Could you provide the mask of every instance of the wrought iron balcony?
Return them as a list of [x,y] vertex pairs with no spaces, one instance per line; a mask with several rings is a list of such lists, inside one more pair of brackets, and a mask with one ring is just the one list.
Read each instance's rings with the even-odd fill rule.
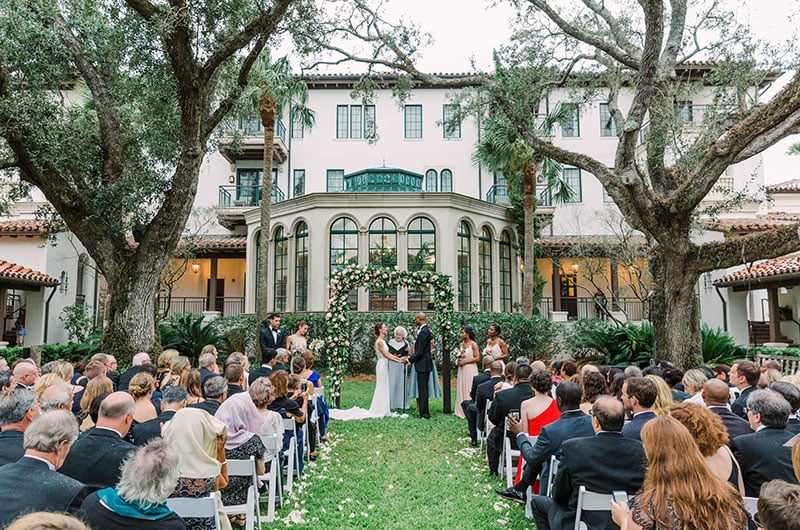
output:
[[508,196],[508,187],[505,185],[493,185],[488,191],[485,198],[487,202],[489,202],[505,206],[512,206]]
[[[261,185],[223,185],[219,187],[219,207],[255,207],[259,205],[261,200]],[[273,184],[272,191],[272,203],[277,203],[285,200],[285,193],[277,186]]]

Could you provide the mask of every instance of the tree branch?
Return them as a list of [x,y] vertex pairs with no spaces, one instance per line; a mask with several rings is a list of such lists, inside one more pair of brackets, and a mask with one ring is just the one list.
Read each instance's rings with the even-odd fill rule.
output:
[[706,272],[746,264],[756,260],[775,258],[800,249],[800,240],[798,232],[799,225],[792,224],[771,229],[758,233],[731,237],[721,242],[706,243],[698,247],[696,267],[699,272]]
[[617,19],[613,16],[609,10],[605,8],[605,4],[599,4],[594,0],[582,0],[583,3],[603,20],[608,26],[610,35],[618,46],[632,57],[636,56],[639,52],[638,47],[629,41],[625,35],[625,30]]
[[155,6],[147,0],[126,0],[126,3],[147,21],[151,21],[156,15],[162,12],[161,8]]

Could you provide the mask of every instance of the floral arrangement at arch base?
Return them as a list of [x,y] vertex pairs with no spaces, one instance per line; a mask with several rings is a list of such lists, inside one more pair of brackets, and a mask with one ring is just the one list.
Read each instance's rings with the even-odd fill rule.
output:
[[331,371],[330,377],[331,393],[338,408],[340,400],[341,387],[348,364],[350,346],[348,321],[346,317],[349,292],[362,286],[371,289],[403,288],[422,290],[432,287],[434,295],[434,314],[430,321],[431,331],[440,341],[443,337],[450,343],[455,337],[454,290],[449,276],[433,271],[409,271],[396,268],[383,268],[370,265],[366,266],[348,265],[333,275],[330,282],[331,294],[327,305],[328,309],[326,314],[327,334],[325,341],[330,363]]

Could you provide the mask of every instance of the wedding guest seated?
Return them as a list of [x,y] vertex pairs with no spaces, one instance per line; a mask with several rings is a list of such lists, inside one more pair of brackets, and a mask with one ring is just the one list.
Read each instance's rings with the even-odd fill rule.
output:
[[40,398],[43,392],[48,388],[63,381],[58,374],[51,373],[47,373],[39,378],[35,384],[33,389],[37,396],[37,398]]
[[749,394],[746,405],[750,425],[756,432],[739,436],[731,442],[731,448],[742,469],[746,494],[751,497],[757,497],[762,484],[770,480],[781,479],[794,484],[798,483],[793,471],[791,456],[791,448],[784,445],[794,436],[785,429],[790,410],[788,402],[779,394],[771,390],[756,390]]
[[54,411],[40,416],[29,425],[25,432],[24,442],[25,454],[19,461],[0,467],[0,528],[4,528],[16,518],[25,513],[39,511],[67,512],[74,513],[79,507],[89,490],[81,483],[56,471],[60,468],[79,432],[74,416],[70,412]]
[[90,410],[93,400],[102,394],[110,394],[113,390],[113,385],[110,379],[104,376],[99,376],[89,381],[80,399],[80,411],[77,418],[81,421],[80,428],[81,432],[85,431],[94,426],[94,421],[90,414]]
[[231,364],[225,367],[225,378],[227,382],[228,393],[228,397],[244,392],[244,370],[241,364]]
[[572,361],[564,361],[561,366],[561,376],[563,380],[569,380],[578,373],[578,369],[576,364]]
[[709,379],[701,369],[694,368],[686,371],[683,376],[682,381],[685,392],[689,395],[685,400],[701,406],[706,406],[702,398],[702,392],[705,384]]
[[468,424],[468,430],[472,447],[478,446],[477,437],[477,429],[478,418],[477,403],[477,389],[480,384],[489,380],[491,376],[490,371],[490,366],[493,362],[490,356],[485,356],[482,361],[482,365],[483,371],[474,376],[471,383],[470,399],[462,401],[461,405],[466,417]]
[[539,493],[547,492],[549,466],[551,457],[559,452],[562,442],[568,439],[594,435],[591,417],[583,412],[579,406],[581,399],[581,391],[577,384],[566,380],[556,387],[556,402],[561,414],[560,418],[551,424],[542,427],[535,444],[531,443],[525,432],[524,423],[508,419],[509,429],[517,438],[517,444],[525,461],[521,480],[507,490],[494,490],[502,497],[520,503],[525,503],[525,493],[528,487],[533,485],[537,476],[541,476]]
[[758,520],[761,527],[765,530],[800,530],[800,487],[780,480],[774,480],[763,484],[760,491],[758,502]]
[[179,379],[178,385],[187,389],[187,404],[195,404],[203,401],[203,398],[201,384],[201,379],[199,371],[191,369],[190,370],[183,372]]
[[679,403],[691,397],[691,394],[685,391],[685,387],[683,384],[684,373],[680,370],[676,368],[669,368],[664,370],[663,379],[670,389],[673,403]]
[[[530,382],[532,370],[530,365],[517,365],[513,379],[514,387],[509,389],[501,391],[496,394],[488,411],[488,418],[495,426],[489,434],[487,441],[487,453],[490,476],[498,474],[498,465],[504,442],[505,419],[513,409],[519,412],[522,402],[533,397],[534,392]],[[516,441],[514,437],[512,445],[516,449]]]
[[[233,352],[226,358],[224,366],[226,367],[231,364],[239,364],[243,367],[244,373],[245,383],[249,382],[250,361],[244,353],[240,352]],[[224,371],[219,375],[224,375]]]
[[278,412],[268,410],[269,404],[273,402],[275,398],[275,390],[272,384],[268,378],[258,378],[249,387],[248,392],[259,413],[261,414],[263,422],[259,433],[266,450],[264,456],[264,460],[269,460],[278,454],[281,449],[284,432],[283,422],[281,416]]
[[0,392],[5,392],[11,389],[12,385],[12,374],[10,370],[4,370],[0,372]]
[[765,373],[771,370],[775,370],[781,373],[782,367],[779,361],[773,359],[771,360],[764,360],[761,365],[760,368],[761,373]]
[[626,503],[611,502],[613,518],[622,530],[649,530],[679,528],[690,528],[698,530],[742,530],[748,528],[747,515],[742,498],[730,483],[718,477],[708,468],[692,436],[684,426],[674,418],[668,416],[654,418],[645,425],[641,433],[644,449],[649,463],[641,493],[635,497],[630,509]]
[[131,454],[122,467],[119,483],[115,488],[107,488],[91,494],[82,502],[80,515],[95,529],[112,530],[144,530],[148,529],[169,530],[184,530],[186,526],[182,519],[168,508],[165,501],[174,491],[179,472],[177,454],[170,450],[166,442],[157,438]]
[[749,394],[757,389],[757,385],[761,374],[759,368],[754,362],[746,360],[737,360],[732,366],[729,373],[730,382],[738,389],[738,396],[732,404],[731,409],[733,413],[747,420],[746,405]]
[[[306,413],[308,393],[301,393],[300,402],[291,398],[288,387],[289,379],[289,374],[283,370],[279,370],[274,372],[269,378],[275,390],[275,394],[276,398],[268,405],[268,409],[279,413],[284,418],[294,418],[297,429],[297,444],[299,456],[298,463],[302,472],[303,448],[303,437],[302,429],[298,428],[306,421]],[[288,450],[291,439],[293,435],[290,431],[284,431],[282,450],[284,451]]]
[[127,392],[115,392],[106,397],[101,403],[95,428],[82,434],[74,443],[60,470],[61,473],[96,489],[115,486],[119,480],[121,464],[137,447],[123,440],[131,427],[135,406],[133,398]]
[[60,410],[71,411],[71,407],[73,398],[73,385],[65,382],[62,382],[49,387],[42,393],[39,403],[40,409],[42,413],[48,412],[54,410]]
[[[561,414],[555,399],[551,398],[549,394],[552,386],[549,374],[545,369],[539,370],[534,370],[531,375],[530,384],[534,392],[534,396],[522,402],[520,406],[520,421],[526,429],[528,436],[538,436],[543,427],[557,420]],[[520,454],[514,483],[519,482],[522,474],[523,458]],[[508,433],[516,438],[516,434]]]
[[[212,345],[208,345],[204,347],[202,352],[198,359],[198,364],[200,376],[200,384],[202,388],[206,381],[211,377],[219,375],[219,367],[217,364],[217,359],[216,348]],[[214,351],[206,351],[206,349],[212,350]]]
[[629,377],[623,384],[621,398],[627,412],[632,415],[631,421],[627,422],[621,431],[623,436],[635,440],[640,440],[640,434],[641,430],[646,423],[656,417],[656,415],[652,408],[656,401],[657,395],[657,388],[655,382],[645,377]]
[[67,514],[43,512],[33,512],[18,518],[7,527],[6,530],[92,530],[79,519],[73,516]]
[[[602,396],[595,401],[592,410],[592,425],[595,436],[565,440],[561,445],[561,457],[559,470],[554,483],[553,497],[538,495],[533,497],[531,506],[538,530],[573,528],[575,519],[579,488],[583,486],[590,491],[607,494],[619,490],[633,493],[639,491],[643,481],[646,463],[644,450],[640,441],[624,438],[620,432],[624,424],[625,411],[621,402],[611,397]],[[616,528],[608,512],[585,512],[581,519],[593,530],[611,530]]]
[[252,382],[259,377],[269,377],[274,370],[276,362],[276,357],[277,353],[275,349],[271,348],[263,349],[261,366],[255,370],[251,370],[249,375],[248,384],[252,384]]
[[152,401],[152,397],[155,389],[155,379],[148,373],[141,371],[132,378],[129,384],[128,391],[135,401],[135,409],[134,418],[135,424],[140,424],[153,419],[158,416],[158,412],[155,407]]
[[187,392],[185,388],[178,386],[171,386],[164,389],[161,405],[162,411],[156,418],[135,426],[133,430],[133,437],[136,445],[141,446],[145,445],[153,438],[161,437],[162,427],[166,425],[173,417],[177,411],[186,407]]
[[622,391],[624,384],[627,379],[631,377],[625,371],[620,373],[615,373],[612,377],[611,382],[609,385],[609,394],[622,402]]
[[35,393],[30,390],[17,388],[0,394],[0,427],[2,431],[0,435],[0,466],[17,462],[25,453],[23,440],[25,431],[40,414]]
[[[260,475],[265,473],[264,456],[266,449],[260,437],[261,427],[264,418],[259,412],[252,400],[249,393],[241,393],[230,397],[220,406],[215,416],[219,420],[228,426],[228,435],[225,444],[225,456],[227,460],[246,460],[253,456],[256,461],[256,471]],[[249,477],[231,476],[227,485],[221,490],[223,505],[232,505],[243,504],[247,502],[248,487],[252,485],[252,479]],[[243,525],[245,521],[245,515],[231,516],[231,523]]]
[[793,434],[800,434],[800,421],[798,418],[798,412],[800,412],[800,389],[788,382],[777,381],[769,384],[769,389],[777,392],[783,396],[790,405],[790,415],[785,429]]
[[503,369],[503,379],[499,383],[495,384],[494,389],[494,393],[513,388],[514,384],[513,383],[516,371],[517,364],[514,360],[510,362],[506,363]]
[[760,389],[768,388],[771,383],[780,381],[783,375],[778,370],[770,369],[760,375],[758,384],[757,385]]
[[479,430],[483,431],[488,427],[485,425],[486,415],[487,403],[494,398],[495,390],[495,386],[504,380],[503,371],[503,361],[493,361],[489,355],[487,357],[490,367],[490,377],[476,387],[476,405],[477,419],[476,423]]
[[669,410],[674,402],[672,395],[672,390],[663,378],[663,377],[651,374],[649,374],[644,376],[655,384],[656,390],[656,399],[652,406],[652,411],[659,416],[664,416],[668,415]]
[[582,392],[582,401],[579,408],[585,413],[588,414],[594,402],[599,396],[608,394],[608,390],[605,379],[601,373],[597,372],[588,372],[582,377],[580,385]]
[[191,371],[191,366],[189,358],[180,354],[179,356],[175,357],[170,364],[170,374],[168,380],[161,382],[161,388],[163,389],[170,386],[176,385],[180,385],[181,377],[187,372]]
[[198,403],[187,405],[188,408],[197,408],[205,411],[212,415],[216,413],[220,406],[227,399],[228,385],[224,377],[216,375],[207,379],[204,385],[204,394],[206,397],[205,401]]
[[290,371],[289,352],[286,348],[276,348],[276,360],[274,369],[277,370]]
[[166,388],[167,385],[172,378],[173,374],[171,370],[172,362],[178,358],[180,354],[176,349],[165,349],[159,355],[156,362],[157,372],[156,376],[157,386],[160,389]]
[[[309,381],[316,389],[322,387],[322,378],[321,374],[313,369],[315,358],[314,351],[307,349],[300,353],[305,361],[305,368],[299,375],[305,380]],[[316,407],[317,411],[319,432],[321,441],[328,441],[328,436],[326,432],[327,424],[329,420],[329,412],[327,403],[324,396],[320,395],[316,402]]]
[[15,388],[27,389],[32,390],[38,377],[38,370],[35,364],[27,362],[23,360],[17,360],[12,367],[12,380]]
[[[291,371],[290,382],[289,386],[290,390],[300,390],[305,389],[308,393],[310,397],[314,392],[312,383],[303,377],[302,373],[307,373],[305,358],[299,354],[292,357],[290,363]],[[316,459],[316,454],[317,422],[308,422],[307,427],[308,431],[309,451],[309,457],[312,461]],[[309,398],[306,412],[309,419],[313,413],[315,405],[313,400]],[[296,387],[293,385],[294,379],[292,376],[296,376],[299,383]]]
[[670,411],[670,415],[682,423],[688,430],[694,439],[710,471],[718,477],[729,482],[741,495],[745,494],[743,478],[740,467],[728,446],[728,435],[720,417],[700,405],[685,401],[673,405]]
[[[705,384],[701,394],[708,410],[716,414],[721,418],[731,440],[743,434],[749,434],[753,432],[748,422],[732,412],[728,406],[729,392],[729,388],[727,384],[718,378],[708,380]],[[730,447],[730,440],[728,444]]]
[[132,366],[121,375],[118,385],[118,389],[121,391],[127,391],[131,380],[141,369],[142,364],[143,365],[152,363],[148,352],[140,352],[133,356],[132,362]]

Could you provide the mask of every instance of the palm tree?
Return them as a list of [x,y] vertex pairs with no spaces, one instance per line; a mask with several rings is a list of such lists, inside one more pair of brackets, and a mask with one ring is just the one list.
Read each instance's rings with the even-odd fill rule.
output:
[[265,320],[270,310],[267,297],[269,272],[269,240],[273,181],[272,176],[273,144],[275,133],[276,116],[283,116],[284,109],[288,109],[290,123],[311,127],[315,121],[315,113],[307,107],[308,91],[306,84],[292,73],[288,60],[284,57],[272,62],[269,53],[262,53],[252,71],[250,85],[255,89],[250,95],[251,101],[255,99],[258,112],[262,122],[264,139],[263,168],[260,208],[261,227],[259,236],[260,250],[258,258],[258,274],[256,290],[256,313],[259,322]]
[[[503,114],[495,113],[490,116],[483,129],[482,136],[473,157],[475,162],[492,170],[500,172],[507,178],[510,198],[518,200],[521,191],[523,207],[524,249],[524,262],[529,265],[523,273],[522,302],[522,314],[529,319],[533,314],[536,269],[535,263],[535,194],[537,173],[541,175],[554,201],[563,202],[570,200],[575,192],[562,177],[562,166],[553,160],[537,154],[519,134],[513,124]],[[572,107],[561,105],[551,113],[544,117],[538,127],[543,135],[550,135],[555,124],[564,121],[572,111]]]

